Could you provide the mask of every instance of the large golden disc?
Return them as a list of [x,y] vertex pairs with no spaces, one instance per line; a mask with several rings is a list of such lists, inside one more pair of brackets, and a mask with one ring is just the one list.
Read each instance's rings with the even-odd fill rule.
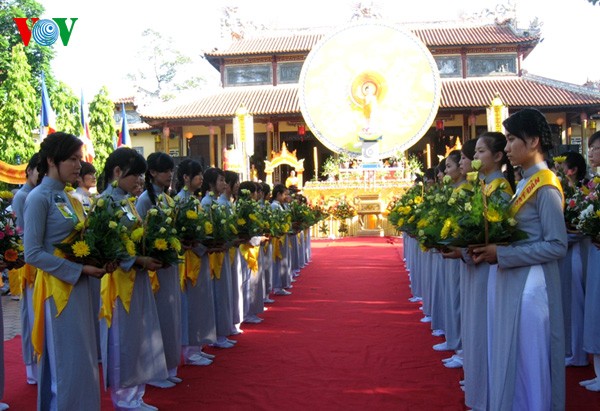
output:
[[379,158],[389,157],[399,150],[406,150],[418,141],[426,132],[433,122],[438,110],[441,92],[441,84],[437,66],[429,50],[417,37],[395,25],[383,22],[364,22],[343,27],[323,38],[309,53],[301,71],[299,87],[300,104],[303,117],[313,133],[325,146],[334,151],[357,155],[361,153],[361,141],[359,137],[374,139],[380,136]]

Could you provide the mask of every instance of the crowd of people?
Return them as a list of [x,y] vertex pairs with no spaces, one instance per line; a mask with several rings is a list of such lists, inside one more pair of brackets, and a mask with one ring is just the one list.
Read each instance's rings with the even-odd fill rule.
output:
[[[580,187],[592,179],[582,154],[567,152],[556,166],[544,156],[552,147],[551,131],[545,117],[536,109],[522,109],[502,122],[508,134],[488,132],[464,144],[461,151],[451,152],[436,170],[428,170],[424,178],[425,185],[441,184],[442,176],[449,176],[455,192],[470,189],[467,176],[472,170],[472,162],[478,159],[479,177],[483,182],[486,197],[496,190],[510,202],[517,228],[526,236],[510,244],[482,244],[471,247],[446,247],[423,249],[415,237],[404,234],[406,268],[410,271],[412,302],[420,302],[424,317],[420,321],[430,324],[433,336],[445,338],[443,342],[433,345],[434,350],[453,354],[441,362],[447,368],[464,368],[464,378],[458,381],[465,394],[465,405],[472,410],[565,410],[565,366],[587,366],[591,357],[596,378],[579,382],[583,389],[600,392],[600,323],[598,265],[600,251],[588,237],[566,227],[564,212],[563,186]],[[600,167],[600,132],[596,132],[588,140],[590,169]],[[550,167],[557,167],[557,173],[567,177],[561,182]]]
[[[310,235],[308,230],[291,230],[281,238],[273,239],[263,236],[234,240],[215,249],[201,243],[185,245],[180,265],[165,266],[153,255],[134,255],[128,259],[99,266],[74,262],[57,252],[55,244],[70,240],[94,203],[106,198],[120,205],[120,221],[126,228],[140,227],[150,209],[159,204],[167,208],[192,196],[199,198],[199,207],[207,210],[219,203],[231,211],[242,191],[259,207],[286,210],[291,202],[303,200],[295,187],[275,186],[250,181],[240,182],[238,174],[212,167],[205,170],[198,162],[187,158],[177,166],[169,155],[161,152],[153,153],[146,159],[132,148],[122,147],[112,152],[107,159],[96,189],[96,168],[82,160],[82,140],[72,135],[58,132],[46,137],[26,168],[27,181],[16,194],[12,203],[17,225],[23,233],[24,265],[17,270],[22,285],[21,312],[23,351],[27,383],[38,385],[38,410],[100,410],[100,380],[98,363],[102,364],[103,380],[116,410],[154,410],[158,409],[144,402],[145,385],[168,388],[182,382],[176,370],[183,365],[209,366],[216,356],[202,350],[207,346],[225,349],[235,348],[237,341],[232,337],[243,332],[242,323],[260,323],[267,304],[274,303],[272,296],[287,296],[301,270],[310,260]],[[252,268],[240,250],[249,244],[258,249],[257,263]],[[212,258],[215,253],[225,255],[216,274]],[[1,403],[0,410],[9,406]]]

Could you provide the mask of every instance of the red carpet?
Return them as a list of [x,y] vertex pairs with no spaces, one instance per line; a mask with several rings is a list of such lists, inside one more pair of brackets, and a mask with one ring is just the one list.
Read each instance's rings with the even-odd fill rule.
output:
[[[182,366],[179,375],[185,381],[174,388],[165,390],[148,387],[145,401],[163,410],[366,410],[464,410],[463,395],[458,384],[463,372],[444,368],[440,360],[449,354],[434,352],[430,346],[443,340],[431,336],[428,324],[420,323],[421,314],[417,304],[409,303],[408,279],[401,260],[401,241],[378,238],[349,238],[335,241],[324,240],[313,241],[313,262],[303,270],[289,297],[279,297],[262,316],[265,320],[262,324],[245,326],[237,347],[227,350],[213,350],[217,357],[213,365],[206,367]],[[36,388],[25,384],[24,368],[21,363],[20,338],[5,342],[6,358],[6,391],[4,399],[15,410],[35,410]],[[600,409],[600,394],[589,392],[577,385],[577,381],[592,377],[592,367],[568,369],[568,410]],[[113,409],[106,393],[103,397],[103,410]]]

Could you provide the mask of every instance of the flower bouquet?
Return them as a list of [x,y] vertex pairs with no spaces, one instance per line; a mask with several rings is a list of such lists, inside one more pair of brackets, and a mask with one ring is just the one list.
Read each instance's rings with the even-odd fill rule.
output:
[[344,199],[341,199],[331,207],[328,211],[332,216],[340,221],[340,224],[338,229],[339,233],[344,234],[348,232],[348,226],[346,220],[352,218],[357,215],[357,209]]
[[10,191],[0,191],[0,258],[9,269],[19,268],[24,264],[23,257],[23,248],[20,230],[18,230],[15,223],[16,217],[14,213],[8,210],[8,207],[11,203],[13,195]]
[[[200,201],[195,196],[190,196],[185,199],[175,197],[174,220],[174,227],[177,231],[180,241],[184,246],[193,247],[204,240],[207,235],[207,226],[208,218],[200,205]],[[212,234],[212,227],[210,227]]]
[[443,233],[442,227],[450,211],[447,205],[454,194],[454,189],[451,183],[452,179],[447,175],[441,183],[430,186],[423,194],[423,200],[415,210],[416,224],[416,237],[422,248],[428,249],[429,248],[444,249],[447,247],[443,244],[441,233]]
[[553,160],[557,166],[554,171],[560,181],[565,200],[564,216],[567,229],[572,232],[576,231],[577,220],[580,212],[578,205],[579,202],[583,200],[584,195],[582,191],[577,187],[577,183],[572,176],[564,172],[561,164],[565,162],[567,156],[558,156],[553,158]]
[[483,180],[479,180],[477,171],[480,166],[479,160],[474,160],[471,165],[475,171],[469,173],[468,178],[473,184],[472,191],[461,191],[451,198],[448,204],[453,207],[453,211],[444,224],[441,235],[444,239],[446,244],[459,247],[471,247],[493,243],[498,244],[509,243],[526,238],[526,234],[517,228],[517,221],[510,215],[510,200],[505,191],[505,183],[501,183],[497,189],[490,193],[486,193],[485,185]]
[[587,194],[584,196],[579,208],[581,210],[577,219],[576,227],[584,235],[590,236],[593,244],[600,248],[600,177],[594,177],[588,184],[588,185],[581,188],[582,192]]
[[229,243],[236,239],[238,234],[237,225],[235,215],[230,212],[226,206],[214,203],[209,207],[205,207],[205,213],[208,220],[204,223],[206,236],[202,243],[209,249],[209,252],[219,251],[219,250],[223,251],[227,243]]
[[173,209],[161,206],[162,202],[161,195],[158,195],[157,204],[150,209],[145,217],[141,233],[134,230],[135,236],[131,236],[139,240],[138,244],[138,255],[146,256],[150,256],[160,261],[165,266],[180,264],[179,254],[181,251],[181,243],[178,237],[179,235],[175,226]]
[[416,232],[416,225],[417,215],[423,203],[423,193],[424,189],[423,185],[420,183],[410,187],[396,202],[388,204],[388,221],[395,226],[397,231],[401,231],[405,232],[410,236],[414,237]]
[[128,228],[121,221],[125,211],[110,197],[100,197],[92,203],[86,219],[75,226],[75,234],[69,237],[66,241],[53,245],[62,252],[66,258],[74,262],[102,267],[109,263],[117,263],[122,260],[128,259],[136,255],[135,245],[131,239]]
[[264,222],[259,211],[261,207],[258,202],[250,198],[250,192],[247,190],[241,190],[240,195],[233,207],[233,212],[235,216],[235,220],[238,237],[241,239],[248,240],[252,237],[263,235],[264,230]]

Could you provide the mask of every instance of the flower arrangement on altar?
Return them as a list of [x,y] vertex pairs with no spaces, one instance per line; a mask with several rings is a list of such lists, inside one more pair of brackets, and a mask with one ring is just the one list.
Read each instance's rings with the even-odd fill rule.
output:
[[144,222],[140,239],[139,232],[134,236],[132,232],[132,238],[134,241],[139,240],[138,244],[138,255],[151,256],[160,261],[164,266],[175,265],[180,263],[179,255],[181,251],[181,242],[175,225],[174,216],[174,209],[170,208],[166,208],[162,206],[163,201],[162,194],[157,197],[157,204],[148,210]]
[[335,218],[340,221],[340,224],[338,230],[342,235],[348,232],[347,220],[352,218],[357,215],[357,211],[355,207],[343,198],[328,209],[328,213],[332,215]]
[[14,212],[7,210],[13,198],[13,194],[9,191],[0,191],[0,259],[6,264],[9,269],[16,268],[23,265],[23,247],[21,238],[21,234],[17,228],[15,222],[16,218]]
[[444,221],[440,235],[443,244],[460,247],[483,244],[499,243],[508,243],[524,239],[527,235],[517,228],[517,222],[510,213],[510,199],[505,190],[507,190],[506,183],[502,182],[494,191],[489,192],[483,179],[479,179],[478,171],[481,166],[480,160],[473,160],[472,164],[473,172],[468,173],[467,179],[472,185],[472,189],[455,192],[448,202],[452,211]]
[[[188,196],[185,200],[175,196],[175,205],[174,212],[175,218],[175,222],[174,226],[177,231],[180,241],[184,246],[193,247],[205,240],[209,230],[212,234],[212,225],[208,222],[208,218],[203,209],[200,205],[200,201],[194,196]],[[187,187],[183,189],[188,190]]]
[[122,200],[122,204],[115,201],[110,197],[101,197],[93,200],[86,219],[75,226],[75,233],[65,241],[53,245],[69,260],[82,264],[87,264],[100,267],[136,256],[136,247],[128,228],[121,222],[124,212],[122,206],[126,205],[126,199]]

